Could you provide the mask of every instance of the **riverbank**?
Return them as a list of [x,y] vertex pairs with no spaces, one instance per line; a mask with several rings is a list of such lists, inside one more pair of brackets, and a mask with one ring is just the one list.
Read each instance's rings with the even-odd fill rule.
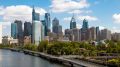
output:
[[78,66],[81,67],[86,67],[88,66],[82,65],[81,64],[74,61],[69,60],[64,58],[58,57],[51,55],[46,54],[44,53],[33,51],[28,50],[24,50],[12,48],[4,48],[4,49],[18,52],[23,52],[21,53],[32,55],[33,56],[37,56],[45,59],[51,62],[62,64],[67,66],[74,67]]
[[105,66],[101,64],[96,63],[95,64],[97,65],[91,65],[94,64],[94,62],[88,61],[89,60],[80,59],[86,62],[86,63],[90,63],[88,64],[87,65],[82,63],[82,64],[76,61],[70,60],[72,59],[67,59],[62,57],[52,56],[54,55],[49,55],[44,53],[33,51],[28,50],[24,50],[12,48],[3,48],[5,49],[13,51],[22,52],[22,53],[31,55],[40,57],[45,59],[51,62],[53,62],[65,65],[72,67],[78,67],[76,66],[81,67],[89,67],[89,65],[96,67],[102,67],[100,66],[104,67],[105,67]]

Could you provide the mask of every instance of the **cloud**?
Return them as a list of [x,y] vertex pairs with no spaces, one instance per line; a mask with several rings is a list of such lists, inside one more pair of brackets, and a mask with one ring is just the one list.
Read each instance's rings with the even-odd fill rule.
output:
[[77,19],[82,20],[87,19],[89,21],[97,21],[98,19],[98,18],[91,16],[87,16],[89,15],[85,16],[78,16]]
[[[82,20],[87,19],[89,21],[97,21],[99,19],[93,16],[75,16],[76,20],[80,21],[84,21]],[[72,17],[66,17],[62,19],[66,22],[70,22],[71,18]]]
[[120,14],[114,14],[113,17],[115,23],[120,23]]
[[113,33],[120,33],[120,29],[117,27],[113,27],[111,31]]
[[87,8],[91,5],[86,1],[88,0],[52,0],[52,4],[50,6],[52,10],[52,12],[62,12],[74,10],[79,9]]
[[90,10],[75,10],[67,12],[70,14],[74,14],[72,13],[77,14],[88,13],[92,13],[92,11]]
[[[10,22],[12,22],[17,19],[18,20],[27,21],[31,21],[32,19],[32,8],[30,6],[24,5],[18,5],[14,6],[10,6],[4,7],[0,7],[0,16],[4,17],[3,18],[3,21]],[[37,12],[41,14],[39,15],[44,15],[45,11],[46,12],[43,8],[38,8],[37,6],[36,11]]]
[[100,31],[101,30],[105,29],[105,27],[103,26],[99,26]]

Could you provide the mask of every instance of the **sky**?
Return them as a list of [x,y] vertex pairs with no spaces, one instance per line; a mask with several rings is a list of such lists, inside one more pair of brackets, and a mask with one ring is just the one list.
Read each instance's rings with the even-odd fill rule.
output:
[[32,7],[34,6],[36,10],[36,12],[40,13],[41,20],[44,20],[44,15],[47,11],[48,12],[51,14],[51,19],[52,21],[55,17],[59,19],[60,26],[61,24],[63,28],[63,30],[69,28],[70,20],[74,13],[77,24],[77,28],[81,28],[83,19],[87,19],[89,23],[89,27],[96,26],[94,27],[99,26],[101,30],[102,29],[106,28],[112,31],[113,32],[120,32],[120,0],[0,0],[0,24],[2,24],[3,32],[3,36],[6,35],[10,35],[10,24],[14,22],[14,20],[22,20],[24,24],[25,21],[30,21],[31,23],[32,11]]

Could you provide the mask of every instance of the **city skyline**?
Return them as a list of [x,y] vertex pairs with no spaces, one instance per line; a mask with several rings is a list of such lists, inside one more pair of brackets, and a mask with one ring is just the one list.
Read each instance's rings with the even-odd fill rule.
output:
[[[27,1],[20,0],[16,1],[10,0],[11,1],[4,0],[0,0],[0,23],[3,24],[3,34],[6,35],[10,35],[10,29],[12,28],[9,28],[12,22],[13,24],[14,20],[16,20],[27,21],[27,22],[31,21],[32,17],[31,12],[32,14],[32,9],[33,5],[38,13],[40,13],[41,20],[43,20],[45,12],[49,12],[51,16],[51,20],[53,20],[56,16],[59,20],[60,25],[62,25],[63,29],[64,30],[68,28],[69,29],[70,20],[71,20],[73,13],[75,14],[76,22],[76,26],[79,28],[81,28],[82,22],[82,20],[86,18],[88,20],[89,26],[99,26],[101,28],[107,28],[111,30],[113,32],[120,32],[119,29],[120,29],[119,25],[120,21],[119,22],[120,16],[119,9],[119,3],[120,1],[118,0],[112,1],[114,0],[95,0],[91,1],[85,0],[60,0],[62,1],[56,0],[45,0],[47,1],[40,0],[36,0],[33,2],[32,2],[33,0],[25,0]],[[68,5],[71,5],[71,8],[68,7]],[[109,6],[108,4],[109,2]]]

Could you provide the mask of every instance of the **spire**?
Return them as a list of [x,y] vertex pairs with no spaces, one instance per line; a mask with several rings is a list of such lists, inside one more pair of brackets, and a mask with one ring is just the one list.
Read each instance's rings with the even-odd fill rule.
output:
[[71,22],[76,22],[74,12],[71,20]]
[[35,12],[34,6],[33,4],[33,8],[32,12]]

